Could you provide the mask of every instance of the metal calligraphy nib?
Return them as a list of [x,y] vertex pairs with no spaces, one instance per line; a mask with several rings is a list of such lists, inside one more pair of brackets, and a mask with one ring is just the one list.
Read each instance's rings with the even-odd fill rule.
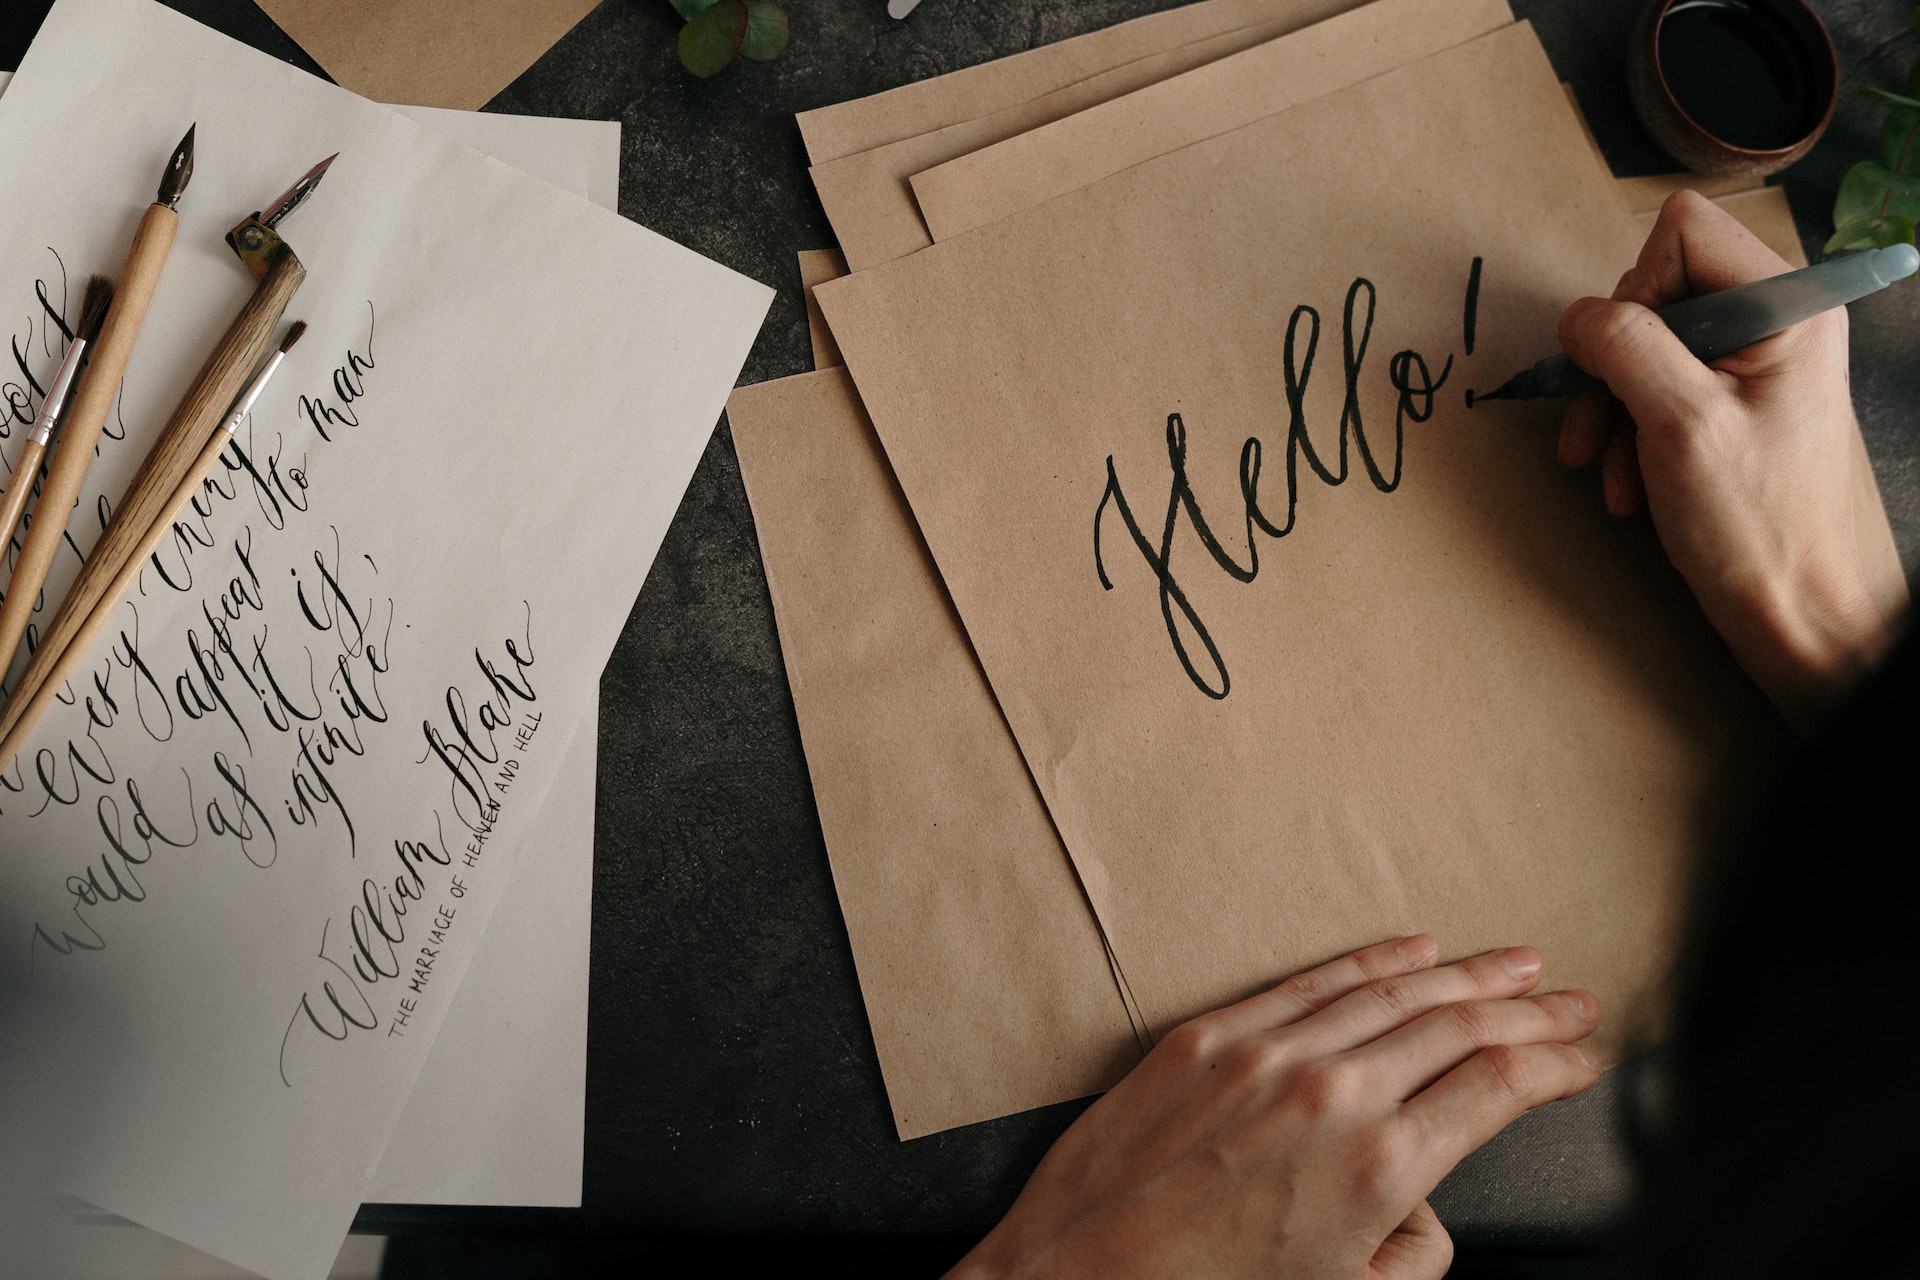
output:
[[189,128],[170,158],[159,185],[155,203],[170,208],[176,207],[193,174],[194,164],[196,123]]
[[273,258],[286,246],[274,228],[310,197],[339,153],[335,153],[312,167],[289,188],[263,209],[244,219],[227,233],[226,240],[256,278],[264,276]]
[[274,228],[311,195],[331,165],[339,157],[337,152],[312,167],[263,211],[253,216],[268,228]]

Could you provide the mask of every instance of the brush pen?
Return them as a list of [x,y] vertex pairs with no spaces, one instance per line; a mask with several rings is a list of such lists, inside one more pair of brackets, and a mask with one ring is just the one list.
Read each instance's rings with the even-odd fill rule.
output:
[[53,659],[45,678],[23,702],[17,697],[18,708],[9,706],[12,723],[0,745],[0,761],[11,760],[109,622],[112,615],[131,590],[148,561],[199,492],[226,447],[291,348],[299,341],[308,326],[296,321],[276,350],[251,378],[225,416],[220,427],[206,440],[188,471],[170,495],[158,518],[145,532],[136,550],[98,597],[91,610],[70,641]]
[[173,241],[179,218],[176,207],[192,176],[195,130],[191,126],[169,159],[155,199],[142,216],[92,353],[90,376],[80,384],[60,440],[54,448],[34,518],[30,522],[4,601],[0,601],[0,670],[10,665],[64,534]]
[[48,445],[59,424],[69,394],[103,322],[114,291],[112,281],[100,274],[90,278],[84,292],[80,318],[61,366],[47,392],[14,468],[13,480],[0,500],[0,548],[10,541],[20,521]]
[[[1886,248],[1866,251],[1722,291],[1682,300],[1655,313],[1703,364],[1721,358],[1819,314],[1872,293],[1920,269],[1920,252],[1913,245],[1899,244]],[[1603,385],[1564,354],[1543,359],[1491,392],[1473,395],[1471,403],[1500,399],[1523,400],[1569,396]]]

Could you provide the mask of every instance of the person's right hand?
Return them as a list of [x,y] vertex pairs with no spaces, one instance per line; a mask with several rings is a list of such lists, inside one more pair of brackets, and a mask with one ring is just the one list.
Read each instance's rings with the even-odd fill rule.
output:
[[1730,215],[1697,193],[1681,191],[1668,199],[1635,267],[1623,275],[1611,300],[1584,298],[1568,309],[1560,323],[1560,341],[1577,365],[1606,381],[1610,390],[1580,398],[1567,411],[1560,438],[1560,459],[1576,468],[1600,461],[1606,504],[1615,515],[1630,516],[1645,502],[1667,552],[1744,668],[1788,716],[1805,724],[1831,706],[1886,651],[1888,629],[1870,595],[1855,541],[1846,311],[1839,307],[1706,366],[1693,356],[1652,311],[1684,298],[1758,280],[1791,268]]

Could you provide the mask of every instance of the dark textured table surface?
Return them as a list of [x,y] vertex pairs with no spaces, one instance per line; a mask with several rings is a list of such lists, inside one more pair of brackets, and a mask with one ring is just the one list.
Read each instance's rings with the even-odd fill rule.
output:
[[[710,444],[602,681],[583,1212],[410,1210],[368,1206],[360,1229],[967,1236],[987,1228],[1080,1104],[1064,1105],[902,1144],[894,1136],[820,834],[745,494],[724,420]],[[677,19],[667,0],[608,0],[489,105],[495,111],[617,120],[623,125],[621,213],[780,291],[741,378],[750,383],[805,371],[811,361],[793,251],[834,243],[810,184],[793,113],[994,58],[1170,6],[1161,0],[927,0],[903,23],[887,18],[882,0],[793,0],[793,46],[774,64],[739,63],[708,83],[693,80],[675,62]],[[1607,1087],[1528,1117],[1459,1169],[1434,1202],[1464,1244],[1512,1248],[1577,1246],[1591,1240],[1624,1186]],[[1814,0],[1840,48],[1844,90],[1832,128],[1810,156],[1781,176],[1809,253],[1817,256],[1840,175],[1876,150],[1881,110],[1857,97],[1854,84],[1900,85],[1919,48],[1903,0]],[[1907,407],[1920,395],[1919,292],[1902,287],[1853,307],[1854,395],[1905,564],[1920,556],[1920,456]],[[1612,166],[1621,175],[1674,170],[1632,117],[1620,68],[1637,0],[1513,0],[1575,91]],[[315,65],[248,0],[167,0],[178,10],[311,71]],[[0,33],[9,42],[47,5],[16,2]],[[0,67],[19,55],[0,43]]]

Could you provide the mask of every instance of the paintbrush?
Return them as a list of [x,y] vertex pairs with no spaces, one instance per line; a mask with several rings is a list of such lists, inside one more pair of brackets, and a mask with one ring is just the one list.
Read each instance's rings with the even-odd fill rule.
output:
[[0,670],[11,663],[65,531],[174,238],[179,218],[175,208],[193,173],[194,130],[191,126],[167,163],[155,199],[141,219],[96,342],[92,346],[90,375],[81,383],[58,444],[54,447],[34,518],[29,524],[4,601],[0,601]]
[[160,433],[43,633],[0,717],[0,735],[9,734],[20,713],[124,566],[142,559],[134,553],[248,376],[265,351],[289,302],[306,277],[306,268],[274,228],[308,199],[336,157],[330,157],[310,169],[266,208],[240,221],[226,239],[259,283],[220,339]]
[[64,359],[48,391],[14,469],[13,482],[0,500],[0,548],[10,541],[20,521],[47,446],[59,424],[69,394],[83,364],[88,347],[96,340],[114,292],[113,282],[103,275],[94,275],[87,281],[80,317]]
[[[0,763],[11,760],[109,622],[113,613],[130,592],[146,564],[205,483],[217,461],[288,352],[301,339],[307,327],[305,322],[294,322],[279,347],[254,374],[231,407],[221,425],[203,445],[188,472],[169,497],[162,513],[145,533],[134,554],[126,560],[64,649],[54,656],[44,679],[24,703],[18,695],[8,709],[12,723],[0,745]],[[51,652],[43,645],[35,657]]]

